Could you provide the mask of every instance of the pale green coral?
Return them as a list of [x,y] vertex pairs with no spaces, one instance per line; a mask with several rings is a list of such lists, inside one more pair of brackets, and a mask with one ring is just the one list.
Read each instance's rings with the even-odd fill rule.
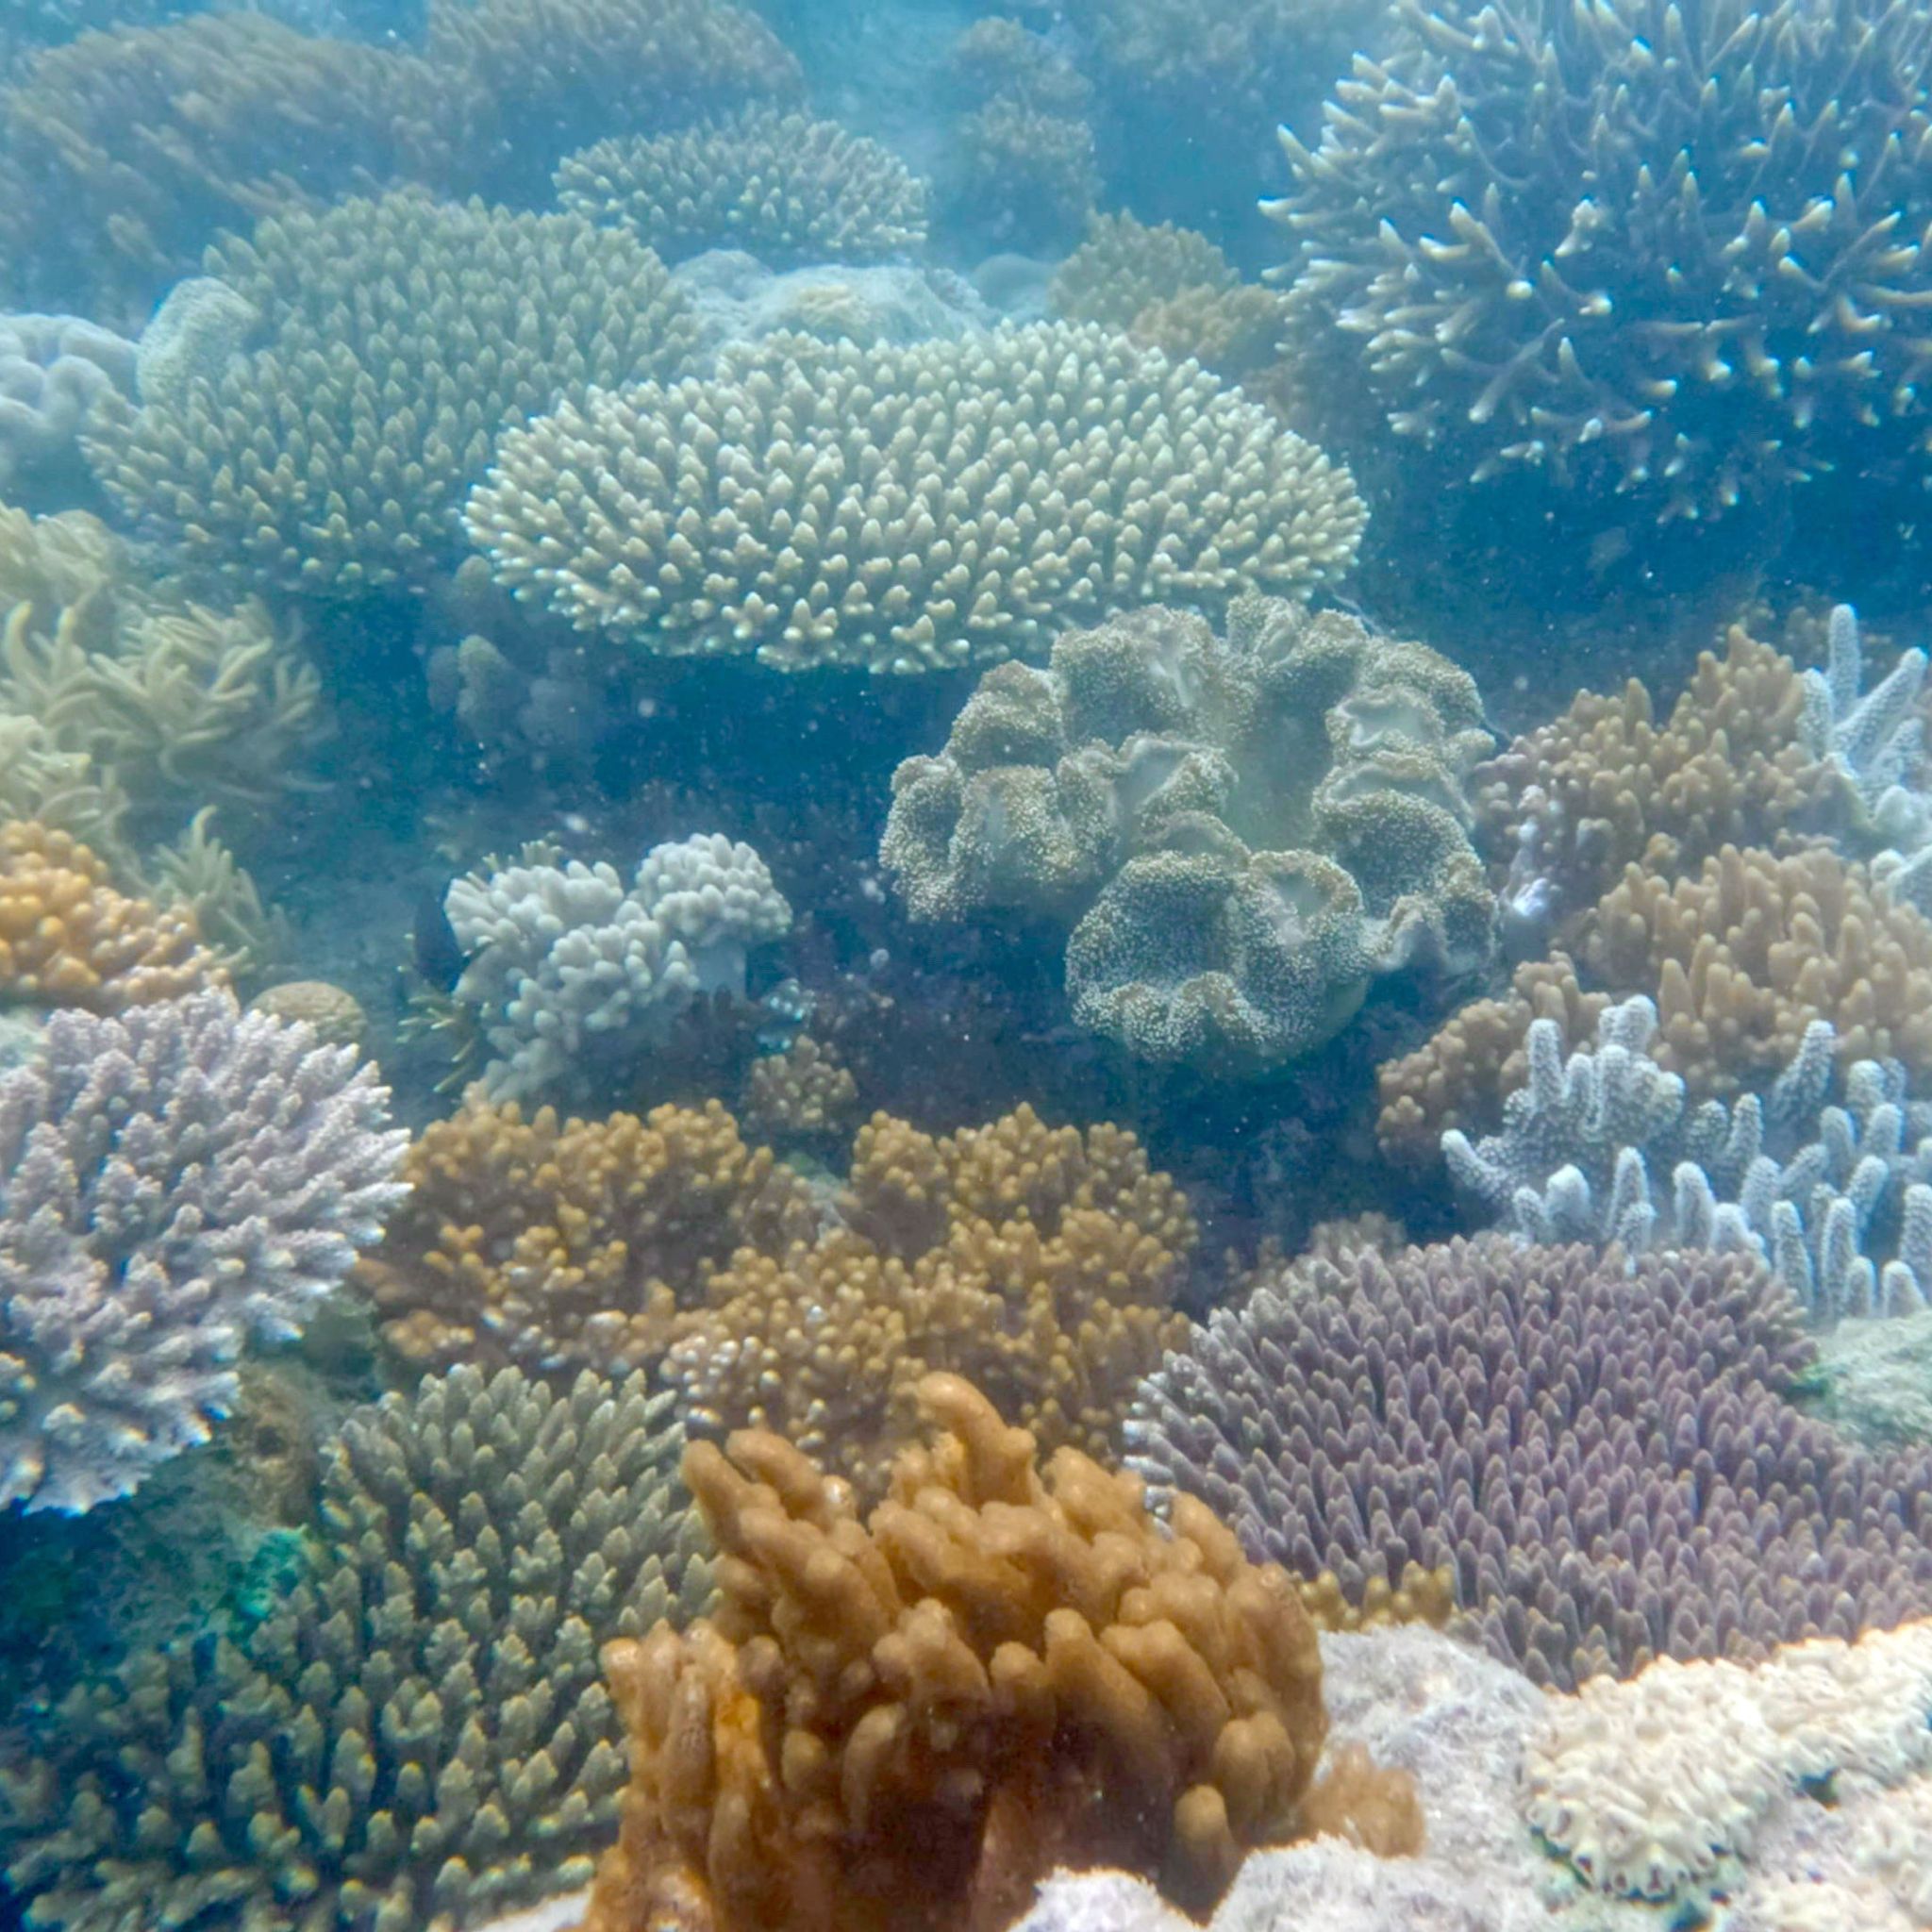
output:
[[563,1395],[508,1368],[490,1379],[466,1366],[352,1416],[325,1467],[320,1542],[301,1580],[257,1623],[137,1656],[99,1683],[75,1690],[35,1732],[25,1757],[0,1765],[0,1834],[8,1877],[34,1924],[109,1932],[136,1924],[258,1932],[441,1932],[583,1883],[611,1832],[625,1774],[620,1728],[598,1670],[599,1644],[704,1607],[709,1577],[675,1474],[682,1442],[664,1398],[587,1373]]
[[1468,837],[1467,774],[1490,743],[1474,681],[1427,646],[1383,638],[1352,618],[1247,595],[1232,606],[1224,637],[1189,612],[1151,608],[1058,640],[1046,669],[1005,665],[989,674],[960,713],[944,751],[900,766],[880,857],[917,918],[957,920],[1012,910],[1072,926],[1066,968],[1076,1018],[1148,1057],[1265,1068],[1309,1051],[1347,1022],[1376,975],[1408,968],[1455,977],[1481,967],[1493,945],[1494,902]]

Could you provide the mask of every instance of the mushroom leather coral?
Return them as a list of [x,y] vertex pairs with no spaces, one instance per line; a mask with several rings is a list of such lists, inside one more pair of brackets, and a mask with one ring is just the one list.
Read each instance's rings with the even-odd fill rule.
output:
[[1224,1892],[1246,1848],[1328,1829],[1391,1855],[1420,1847],[1421,1817],[1408,1781],[1344,1750],[1326,1780],[1314,1781],[1326,1728],[1316,1631],[1284,1571],[1252,1564],[1205,1505],[1178,1496],[1171,1537],[1146,1513],[1139,1483],[1064,1447],[1040,1472],[1030,1433],[1006,1426],[985,1397],[958,1376],[936,1374],[919,1391],[937,1441],[901,1454],[888,1497],[861,1526],[850,1491],[776,1435],[752,1430],[687,1451],[684,1476],[720,1547],[721,1610],[681,1635],[661,1622],[645,1641],[609,1644],[606,1667],[632,1740],[633,1772],[617,1844],[600,1862],[583,1932],[991,1932],[1024,1912],[1036,1883],[1058,1865],[1115,1865],[1150,1875],[1191,1910],[1207,1910]]

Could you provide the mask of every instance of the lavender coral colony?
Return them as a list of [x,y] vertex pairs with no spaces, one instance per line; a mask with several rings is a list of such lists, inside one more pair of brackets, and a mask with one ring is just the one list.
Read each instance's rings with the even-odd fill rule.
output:
[[1932,1921],[1932,663],[1927,598],[1932,33],[1905,0],[1071,0],[1059,9],[694,0],[17,0],[0,13],[0,1924],[47,1932],[1907,1932]]

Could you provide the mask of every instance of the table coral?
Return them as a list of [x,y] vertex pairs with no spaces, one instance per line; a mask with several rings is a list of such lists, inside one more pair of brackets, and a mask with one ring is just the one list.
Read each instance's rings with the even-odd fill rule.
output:
[[1619,1256],[1586,1247],[1529,1248],[1495,1239],[1301,1264],[1224,1311],[1145,1383],[1127,1424],[1131,1466],[1160,1487],[1198,1496],[1227,1518],[1250,1550],[1308,1578],[1330,1570],[1351,1598],[1374,1580],[1391,1590],[1409,1564],[1452,1566],[1460,1618],[1491,1651],[1561,1687],[1604,1671],[1625,1676],[1655,1657],[1756,1657],[1776,1642],[1819,1633],[1849,1638],[1920,1608],[1932,1583],[1932,1468],[1924,1457],[1867,1455],[1788,1400],[1816,1357],[1795,1303],[1755,1255]]
[[752,109],[722,121],[663,135],[606,141],[567,158],[557,170],[558,200],[563,209],[625,226],[670,262],[709,248],[742,248],[772,266],[876,259],[917,250],[925,240],[925,188],[890,149],[831,122],[771,109]]
[[724,1265],[740,1247],[778,1251],[814,1233],[817,1214],[807,1187],[765,1149],[747,1147],[723,1107],[659,1108],[644,1118],[620,1113],[601,1121],[560,1120],[547,1108],[527,1118],[513,1103],[493,1104],[474,1088],[456,1115],[424,1129],[403,1165],[410,1196],[360,1272],[391,1345],[419,1362],[514,1361],[532,1369],[652,1362],[669,1341],[675,1310],[695,1302],[705,1271]]
[[225,976],[201,940],[192,915],[125,896],[113,887],[105,862],[69,834],[30,821],[0,824],[0,1000],[85,1008],[110,1013],[152,1004],[223,983]]
[[917,1424],[916,1387],[929,1370],[967,1374],[1049,1451],[1065,1443],[1104,1455],[1132,1387],[1186,1331],[1173,1305],[1198,1235],[1185,1197],[1168,1175],[1153,1171],[1136,1138],[1110,1125],[1050,1128],[1025,1107],[993,1124],[936,1138],[881,1113],[858,1132],[834,1224],[808,1244],[741,1250],[708,1276],[701,1307],[682,1317],[665,1364],[691,1423],[715,1435],[744,1424],[774,1429],[870,1499]]
[[1025,653],[1058,627],[1166,596],[1218,597],[1255,588],[1306,596],[1349,570],[1366,514],[1345,470],[1204,373],[1096,327],[1041,323],[963,341],[870,346],[790,340],[724,353],[718,375],[595,393],[503,437],[489,479],[471,492],[465,525],[501,583],[585,629],[667,655],[753,655],[780,669],[858,664],[882,673],[951,669]]
[[387,1092],[351,1049],[321,1046],[309,1029],[240,1012],[227,991],[206,991],[108,1017],[57,1011],[31,1060],[0,1077],[0,1503],[78,1513],[136,1489],[155,1466],[207,1437],[237,1395],[236,1359],[250,1343],[297,1335],[404,1193],[394,1175],[406,1137],[388,1127]]
[[1315,1782],[1325,1730],[1317,1636],[1284,1574],[1250,1564],[1207,1508],[1183,1501],[1170,1536],[1145,1513],[1138,1484],[1064,1448],[1038,1472],[1033,1441],[958,1377],[931,1375],[919,1392],[936,1441],[902,1453],[886,1499],[862,1525],[850,1493],[778,1436],[754,1431],[688,1452],[685,1475],[722,1550],[720,1611],[680,1637],[668,1624],[608,1653],[612,1686],[633,1739],[633,1773],[616,1846],[598,1867],[586,1932],[636,1932],[672,1918],[698,1932],[870,1932],[891,1925],[992,1929],[1010,1922],[1053,1866],[1115,1863],[1159,1878],[1168,1893],[1202,1909],[1224,1890],[1245,1847],[1320,1830],[1347,1831],[1388,1854],[1419,1848],[1421,1819],[1408,1782],[1347,1751]]
[[625,1777],[617,1716],[597,1672],[599,1643],[640,1635],[663,1614],[702,1609],[710,1591],[699,1528],[675,1481],[681,1439],[664,1398],[648,1395],[641,1375],[612,1381],[588,1373],[560,1393],[506,1368],[491,1377],[462,1367],[351,1414],[323,1470],[321,1521],[297,1581],[259,1617],[134,1656],[68,1695],[0,1770],[0,1858],[40,1923],[101,1932],[136,1921],[239,1931],[300,1924],[307,1932],[447,1932],[584,1881],[611,1828]]
[[1310,616],[1284,601],[1244,596],[1231,608],[1224,637],[1194,614],[1157,607],[1057,638],[1046,667],[999,666],[979,683],[939,756],[910,758],[898,768],[880,858],[919,919],[965,919],[1009,908],[1070,926],[1066,980],[1077,1018],[1148,1058],[1245,1070],[1275,1066],[1319,1045],[1346,1023],[1378,974],[1404,970],[1455,976],[1486,964],[1493,940],[1494,902],[1468,836],[1467,774],[1490,742],[1474,680],[1425,645],[1387,639],[1340,612]]
[[568,214],[529,215],[401,192],[315,211],[287,210],[257,223],[251,241],[229,240],[208,253],[208,267],[262,313],[263,343],[215,377],[190,381],[183,395],[96,413],[90,453],[112,500],[145,533],[180,547],[195,563],[289,590],[345,595],[454,563],[460,541],[451,515],[464,489],[486,470],[493,439],[503,426],[585,387],[677,370],[695,343],[695,324],[660,261],[631,236]]

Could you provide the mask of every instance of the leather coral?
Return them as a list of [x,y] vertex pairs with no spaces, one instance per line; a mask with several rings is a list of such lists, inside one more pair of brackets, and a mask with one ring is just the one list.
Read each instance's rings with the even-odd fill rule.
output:
[[1205,1505],[1177,1496],[1171,1535],[1147,1513],[1139,1483],[1064,1447],[1039,1470],[1030,1433],[1005,1425],[987,1399],[958,1376],[933,1374],[919,1391],[935,1441],[901,1452],[886,1500],[861,1524],[850,1490],[776,1435],[753,1430],[688,1450],[684,1475],[720,1547],[721,1608],[681,1635],[669,1624],[606,1649],[607,1671],[632,1740],[633,1770],[618,1842],[600,1863],[584,1932],[988,1932],[1021,1916],[1038,1881],[1058,1865],[1116,1865],[1149,1875],[1191,1910],[1212,1907],[1248,1847],[1331,1829],[1390,1853],[1418,1848],[1421,1818],[1408,1780],[1345,1750],[1325,1780],[1314,1776],[1326,1732],[1317,1636],[1291,1580],[1277,1566],[1254,1566]]

